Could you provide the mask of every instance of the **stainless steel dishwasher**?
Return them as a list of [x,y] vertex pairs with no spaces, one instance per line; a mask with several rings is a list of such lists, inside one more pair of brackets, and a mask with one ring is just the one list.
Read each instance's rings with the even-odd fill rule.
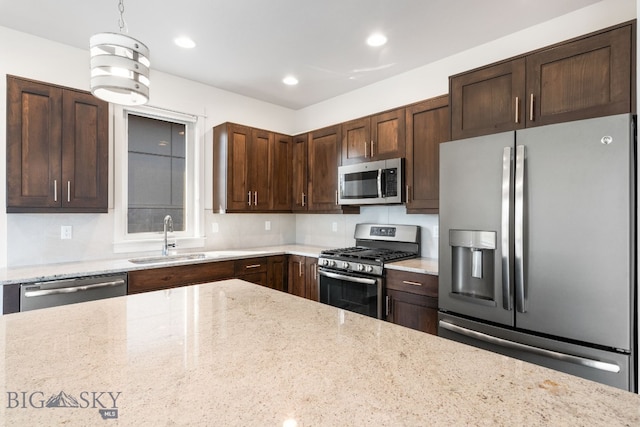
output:
[[127,295],[127,276],[125,272],[121,274],[115,274],[81,277],[51,281],[47,281],[24,284],[20,285],[20,311],[26,311],[56,306]]

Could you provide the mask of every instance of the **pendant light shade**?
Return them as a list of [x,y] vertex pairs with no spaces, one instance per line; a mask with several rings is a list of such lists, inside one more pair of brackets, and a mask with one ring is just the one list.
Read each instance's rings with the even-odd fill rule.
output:
[[149,70],[150,64],[149,51],[146,45],[122,33],[97,33],[90,38],[91,70],[91,91],[96,97],[112,103],[123,105],[143,105],[149,100]]

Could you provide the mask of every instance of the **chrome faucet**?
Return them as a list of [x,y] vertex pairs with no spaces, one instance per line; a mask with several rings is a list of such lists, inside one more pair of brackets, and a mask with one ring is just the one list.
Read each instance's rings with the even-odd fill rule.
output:
[[173,232],[173,223],[171,215],[166,215],[164,219],[164,239],[162,251],[162,256],[167,256],[169,252],[168,250],[171,246],[171,248],[175,248],[176,244],[175,243],[169,244],[168,241],[168,232]]

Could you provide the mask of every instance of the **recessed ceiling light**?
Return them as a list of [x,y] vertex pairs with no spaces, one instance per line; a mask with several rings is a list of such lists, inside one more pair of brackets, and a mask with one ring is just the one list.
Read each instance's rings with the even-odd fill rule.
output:
[[380,33],[374,33],[367,38],[367,44],[370,46],[376,47],[384,45],[387,41],[387,37],[384,35]]
[[188,49],[194,48],[196,45],[194,41],[188,37],[184,36],[174,38],[174,42],[177,46]]
[[283,80],[282,79],[283,83],[290,86],[297,85],[299,82],[297,78],[293,76],[286,76]]

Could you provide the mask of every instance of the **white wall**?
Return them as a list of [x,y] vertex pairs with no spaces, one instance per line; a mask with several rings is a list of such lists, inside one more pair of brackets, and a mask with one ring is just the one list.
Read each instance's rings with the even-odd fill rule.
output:
[[[331,246],[347,246],[353,244],[353,226],[358,222],[408,223],[422,225],[423,256],[437,256],[437,215],[406,215],[402,207],[363,207],[360,215],[294,215],[290,214],[236,215],[211,214],[211,128],[218,123],[232,121],[289,134],[295,134],[443,94],[448,91],[448,76],[463,71],[635,18],[638,0],[604,0],[589,7],[367,87],[298,111],[293,111],[155,71],[151,73],[152,87],[150,104],[158,107],[206,116],[205,135],[205,228],[208,249],[228,248],[298,242]],[[0,267],[114,257],[111,246],[113,238],[113,210],[106,214],[48,214],[44,215],[6,214],[6,191],[4,182],[0,187]],[[89,89],[89,51],[73,48],[0,27],[0,99],[6,99],[6,73],[82,89]],[[0,103],[0,176],[6,177],[6,101]],[[60,225],[73,225],[74,239],[63,241],[59,239]],[[267,220],[272,224],[270,232],[263,229]],[[220,231],[212,233],[214,222]],[[334,221],[338,229],[332,232]]]

